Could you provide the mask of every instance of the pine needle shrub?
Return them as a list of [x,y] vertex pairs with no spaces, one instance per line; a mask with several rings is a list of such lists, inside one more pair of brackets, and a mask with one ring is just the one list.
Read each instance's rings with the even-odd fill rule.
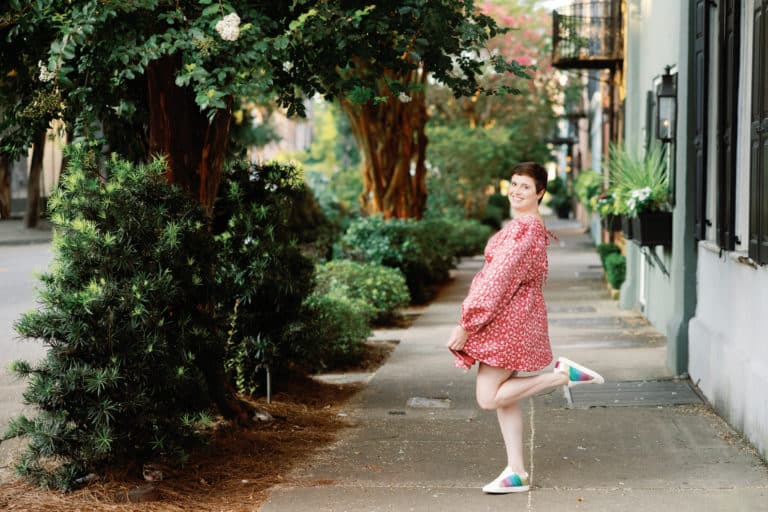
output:
[[12,419],[7,436],[25,436],[30,442],[16,467],[20,474],[41,485],[69,490],[81,476],[114,461],[164,456],[183,456],[183,446],[194,434],[195,420],[204,417],[209,402],[205,383],[196,360],[221,358],[214,318],[200,305],[207,304],[212,280],[212,241],[203,211],[177,187],[166,183],[164,160],[157,160],[146,166],[136,166],[114,157],[98,167],[94,153],[82,145],[73,145],[67,171],[48,204],[54,228],[53,263],[41,279],[38,310],[27,313],[16,323],[16,329],[23,338],[42,340],[49,350],[40,363],[17,362],[11,367],[18,376],[30,379],[23,400],[37,409],[35,413]]
[[217,297],[217,309],[227,314],[230,320],[230,329],[226,347],[226,367],[240,393],[256,394],[261,388],[258,370],[265,366],[276,372],[291,366],[295,360],[306,357],[300,341],[288,334],[300,317],[303,303],[314,287],[312,262],[303,256],[290,223],[296,201],[302,198],[303,182],[300,169],[290,164],[272,162],[261,166],[249,166],[245,163],[236,163],[225,172],[215,207],[214,229],[218,261],[216,274],[217,288],[221,293]]

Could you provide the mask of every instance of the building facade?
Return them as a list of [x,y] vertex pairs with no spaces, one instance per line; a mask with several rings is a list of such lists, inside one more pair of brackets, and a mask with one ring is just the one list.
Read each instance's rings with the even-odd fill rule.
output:
[[669,70],[676,88],[677,122],[672,140],[666,140],[667,167],[672,187],[672,243],[668,246],[643,246],[626,243],[627,279],[621,291],[621,307],[640,309],[652,324],[667,336],[668,365],[677,375],[688,375],[719,413],[746,437],[764,457],[768,457],[768,312],[768,23],[768,0],[689,0],[671,3],[665,0],[626,0],[626,100],[624,106],[625,144],[642,152],[656,136],[657,93],[663,75]]

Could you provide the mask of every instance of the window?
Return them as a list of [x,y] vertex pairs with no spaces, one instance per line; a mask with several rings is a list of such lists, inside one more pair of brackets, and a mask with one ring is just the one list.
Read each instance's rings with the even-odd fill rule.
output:
[[768,32],[766,28],[766,17],[768,13],[768,0],[755,0],[752,74],[752,86],[750,164],[750,204],[749,227],[749,256],[760,264],[768,264],[768,47]]

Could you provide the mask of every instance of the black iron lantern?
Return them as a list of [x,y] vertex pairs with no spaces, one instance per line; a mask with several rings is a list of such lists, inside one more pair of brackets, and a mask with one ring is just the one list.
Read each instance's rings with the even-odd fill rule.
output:
[[677,102],[675,76],[670,74],[671,66],[666,66],[666,73],[661,77],[662,81],[657,90],[657,117],[656,134],[658,139],[663,142],[670,142],[674,141],[676,132],[676,118]]

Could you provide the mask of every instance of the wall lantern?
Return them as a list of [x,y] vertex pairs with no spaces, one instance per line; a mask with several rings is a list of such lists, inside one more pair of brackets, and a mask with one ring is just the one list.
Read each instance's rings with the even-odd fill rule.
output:
[[676,131],[676,117],[677,103],[675,77],[670,72],[671,66],[666,66],[666,72],[662,77],[661,83],[657,89],[657,117],[656,134],[658,139],[663,142],[674,142]]

